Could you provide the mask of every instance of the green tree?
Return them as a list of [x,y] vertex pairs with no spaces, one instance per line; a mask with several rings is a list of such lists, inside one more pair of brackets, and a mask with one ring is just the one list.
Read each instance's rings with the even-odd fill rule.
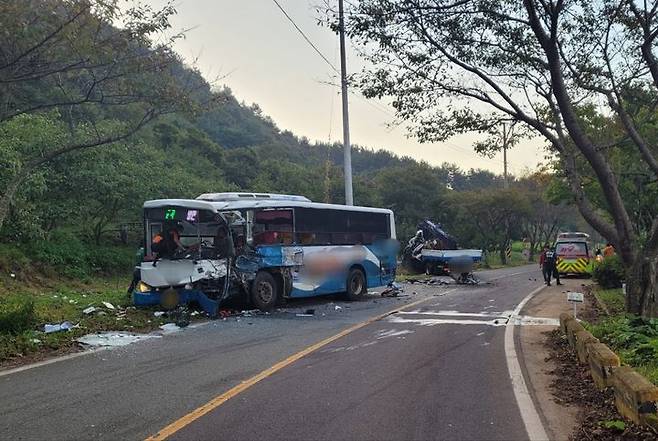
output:
[[[656,316],[658,312],[658,218],[653,217],[648,231],[641,236],[635,232],[620,184],[608,151],[626,141],[655,180],[658,173],[658,150],[641,127],[649,114],[639,111],[640,89],[655,97],[658,93],[658,60],[655,53],[658,40],[658,8],[655,3],[632,0],[587,1],[583,0],[464,1],[442,0],[364,0],[349,6],[348,32],[374,67],[366,71],[360,80],[364,93],[371,97],[391,96],[398,118],[409,123],[412,131],[421,141],[441,141],[459,133],[478,132],[486,136],[504,121],[516,121],[532,135],[542,137],[557,156],[574,201],[589,224],[615,245],[631,277],[628,284],[627,307],[630,312]],[[591,121],[582,109],[590,106],[598,113],[614,115],[623,136],[601,142],[587,131]],[[589,175],[600,188],[602,204],[593,203],[584,188]],[[590,172],[584,177],[580,165]],[[500,144],[490,142],[492,148]]]
[[35,149],[20,146],[12,155],[11,177],[0,190],[0,228],[4,222],[14,197],[24,182],[45,165],[64,154],[100,146],[106,146],[129,138],[157,116],[177,110],[192,108],[192,90],[200,84],[196,72],[175,69],[182,65],[171,49],[171,44],[179,35],[168,37],[164,34],[170,28],[169,19],[175,11],[171,4],[158,11],[139,3],[127,8],[120,7],[118,0],[8,0],[0,4],[0,126],[16,121],[25,121],[25,117],[49,111],[67,124],[67,135],[57,137]]
[[542,244],[554,242],[560,229],[569,230],[567,226],[575,222],[575,211],[563,201],[552,203],[545,191],[556,177],[544,171],[538,171],[523,177],[519,178],[513,186],[525,197],[529,205],[529,211],[522,219],[522,226],[523,235],[528,242],[529,248],[529,259],[532,261]]
[[507,259],[505,251],[511,244],[512,240],[520,238],[524,220],[531,215],[531,206],[524,194],[514,189],[508,190],[499,190],[493,189],[452,194],[452,202],[457,207],[455,227],[454,233],[465,242],[463,244],[493,252],[498,252],[502,263],[506,263]]
[[440,222],[445,222],[448,217],[445,186],[434,170],[426,164],[419,164],[413,167],[402,167],[390,168],[379,172],[375,178],[376,186],[381,195],[382,206],[394,210],[399,228],[398,235],[401,239],[409,237],[415,233],[417,223],[427,218]]

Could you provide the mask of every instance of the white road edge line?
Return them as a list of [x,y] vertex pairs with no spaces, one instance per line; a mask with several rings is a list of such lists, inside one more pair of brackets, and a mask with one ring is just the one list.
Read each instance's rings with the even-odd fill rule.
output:
[[112,349],[112,347],[98,347],[100,348],[89,349],[74,353],[65,355],[26,365],[14,368],[4,370],[0,371],[0,377],[9,375],[24,371],[43,366],[88,355],[95,353]]
[[[528,390],[520,364],[517,355],[514,340],[514,331],[515,327],[511,319],[506,326],[504,340],[504,347],[509,375],[511,380],[516,401],[530,441],[544,441],[549,439],[541,420],[532,398]],[[542,286],[529,293],[517,306],[514,311],[513,316],[519,316],[521,311],[528,301],[546,287]]]
[[[10,369],[0,370],[0,377],[5,376],[40,367],[84,356],[89,355],[103,351],[118,349],[126,346],[102,346],[100,347],[90,348],[81,350],[81,351],[56,357]],[[195,329],[210,324],[210,321],[205,321],[191,324],[186,328]],[[152,334],[160,336],[177,334],[179,331],[172,332],[168,333],[160,331],[153,331]],[[129,346],[135,343],[131,343]]]

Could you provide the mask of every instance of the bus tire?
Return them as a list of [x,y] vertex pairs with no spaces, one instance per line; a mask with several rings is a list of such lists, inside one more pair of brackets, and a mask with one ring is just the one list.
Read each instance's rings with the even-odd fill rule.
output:
[[346,290],[346,296],[348,300],[352,301],[361,299],[367,291],[367,285],[365,275],[361,269],[357,268],[351,268],[349,272],[347,277]]
[[262,311],[270,311],[275,307],[279,299],[279,287],[274,277],[269,273],[265,271],[260,271],[257,274],[252,285],[251,292],[251,300],[254,306]]

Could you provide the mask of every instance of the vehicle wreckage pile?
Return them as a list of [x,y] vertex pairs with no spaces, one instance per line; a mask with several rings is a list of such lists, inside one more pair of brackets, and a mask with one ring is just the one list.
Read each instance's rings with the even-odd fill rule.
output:
[[[456,240],[442,229],[441,225],[426,219],[418,224],[418,229],[414,237],[410,239],[403,252],[402,265],[407,271],[418,274],[439,275],[451,276],[458,284],[476,284],[480,282],[473,276],[473,269],[476,263],[480,262],[482,257],[482,250],[466,249],[458,249]],[[424,283],[433,284],[444,284],[438,280],[430,279]]]

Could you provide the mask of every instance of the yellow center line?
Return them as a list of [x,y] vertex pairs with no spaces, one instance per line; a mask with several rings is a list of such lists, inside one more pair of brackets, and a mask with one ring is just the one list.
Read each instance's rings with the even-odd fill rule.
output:
[[155,434],[147,438],[146,441],[157,441],[164,440],[199,418],[220,406],[227,401],[264,379],[309,354],[338,339],[372,323],[404,309],[415,306],[432,298],[428,297],[405,305],[399,306],[392,310],[369,319],[346,329],[306,348],[277,363],[209,401],[201,406],[168,425]]

